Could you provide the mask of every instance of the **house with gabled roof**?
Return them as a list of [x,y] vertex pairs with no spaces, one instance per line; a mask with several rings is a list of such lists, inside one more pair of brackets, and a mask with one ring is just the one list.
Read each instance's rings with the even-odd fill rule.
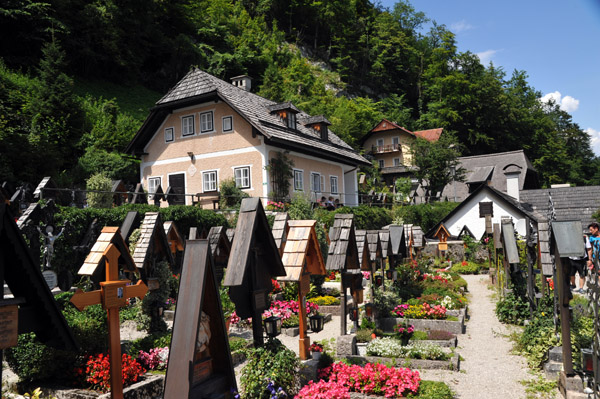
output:
[[195,194],[202,194],[196,198],[218,193],[220,181],[233,178],[236,185],[251,196],[266,200],[274,190],[274,181],[266,167],[278,153],[284,152],[293,163],[290,196],[296,193],[306,193],[313,200],[331,196],[348,205],[358,205],[357,168],[370,163],[329,129],[330,122],[324,117],[308,115],[289,102],[276,103],[248,91],[250,86],[247,75],[233,78],[233,85],[198,69],[193,69],[156,103],[140,129],[127,147],[126,152],[141,158],[140,171],[141,181],[146,191],[151,193],[162,187],[163,192],[171,192],[171,204],[193,204]]
[[378,164],[383,178],[388,185],[392,185],[397,177],[410,177],[415,168],[414,163],[412,158],[411,147],[413,143],[418,137],[431,142],[437,141],[443,132],[443,128],[432,129],[413,132],[393,122],[383,118],[379,123],[359,140],[359,142],[366,154],[376,160]]

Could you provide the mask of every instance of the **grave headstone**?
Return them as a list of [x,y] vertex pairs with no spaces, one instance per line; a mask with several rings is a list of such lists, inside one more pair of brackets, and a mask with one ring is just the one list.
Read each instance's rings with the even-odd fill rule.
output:
[[218,285],[210,251],[210,246],[208,240],[188,240],[186,243],[180,281],[178,303],[175,313],[170,351],[165,383],[164,398],[168,399],[189,398],[232,398],[231,391],[236,389],[236,383],[222,308],[219,299]]

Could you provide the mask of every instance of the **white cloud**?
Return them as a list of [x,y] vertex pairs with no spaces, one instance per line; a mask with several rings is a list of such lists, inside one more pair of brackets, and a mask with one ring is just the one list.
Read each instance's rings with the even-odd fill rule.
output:
[[466,20],[461,20],[461,21],[451,24],[451,31],[455,33],[459,33],[465,31],[473,29],[474,27],[466,22]]
[[577,110],[579,106],[579,101],[571,96],[567,95],[563,97],[559,91],[554,91],[556,92],[549,93],[543,96],[540,100],[543,103],[547,103],[551,100],[558,105],[563,111],[571,113]]
[[596,155],[600,154],[600,131],[592,128],[586,128],[588,129],[584,129],[584,132],[588,133],[590,137],[590,143],[594,152]]
[[476,54],[479,58],[482,65],[486,66],[492,61],[492,57],[499,51],[497,50],[487,50]]

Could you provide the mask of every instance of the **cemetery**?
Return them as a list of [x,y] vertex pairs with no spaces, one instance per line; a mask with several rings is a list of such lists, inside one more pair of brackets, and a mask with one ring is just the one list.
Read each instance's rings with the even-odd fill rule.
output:
[[307,210],[293,203],[267,211],[259,198],[244,198],[234,213],[183,206],[162,207],[134,202],[138,196],[115,195],[113,208],[76,208],[62,205],[60,196],[52,196],[53,181],[44,179],[36,191],[39,198],[14,211],[17,204],[0,204],[0,273],[6,285],[0,302],[1,352],[4,360],[2,398],[43,391],[44,398],[316,398],[385,397],[456,398],[451,381],[460,377],[468,347],[481,299],[472,295],[472,282],[486,288],[496,296],[495,314],[500,322],[520,326],[512,342],[530,368],[544,374],[547,383],[566,398],[593,393],[599,370],[597,299],[600,294],[597,259],[587,282],[588,295],[571,292],[569,258],[583,254],[582,222],[547,218],[527,219],[527,235],[519,237],[512,220],[505,218],[498,224],[484,217],[485,235],[476,239],[467,228],[454,238],[441,222],[427,238],[419,226],[391,222],[380,225],[351,213]]

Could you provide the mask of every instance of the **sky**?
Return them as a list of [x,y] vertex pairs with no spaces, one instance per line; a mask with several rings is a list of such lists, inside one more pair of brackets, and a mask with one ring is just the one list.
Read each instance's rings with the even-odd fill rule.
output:
[[[529,84],[542,94],[543,99],[553,98],[563,109],[571,114],[574,122],[591,136],[591,144],[596,155],[600,156],[600,0],[510,0],[496,1],[472,0],[411,0],[411,5],[418,11],[424,12],[428,18],[445,25],[455,34],[459,52],[469,51],[478,55],[485,66],[492,62],[495,67],[502,67],[509,77],[515,69],[527,72]],[[380,0],[382,6],[392,8],[396,0]],[[424,27],[427,32],[431,24]]]

